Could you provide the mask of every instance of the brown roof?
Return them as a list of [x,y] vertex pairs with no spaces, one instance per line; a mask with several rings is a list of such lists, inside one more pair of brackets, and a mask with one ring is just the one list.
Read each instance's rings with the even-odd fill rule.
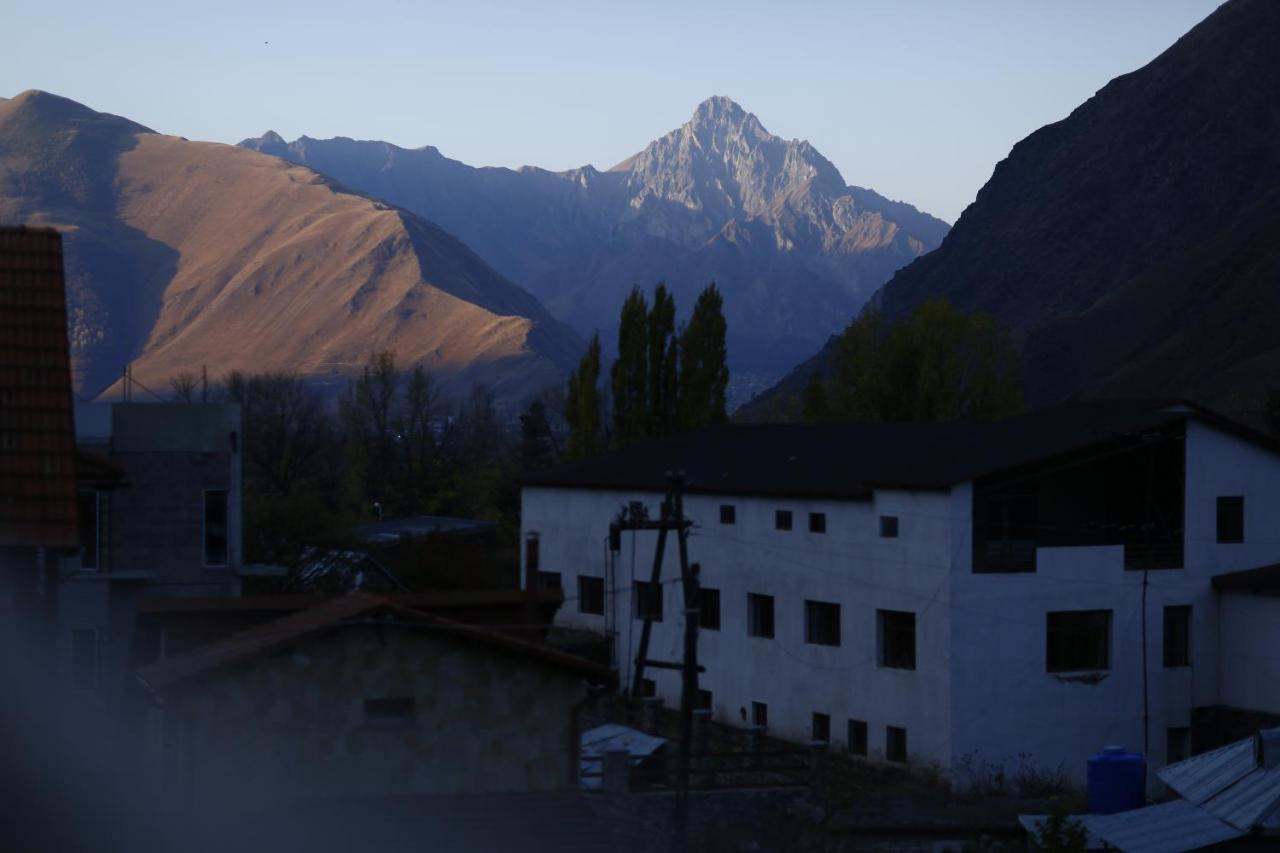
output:
[[599,683],[610,683],[614,676],[611,670],[581,658],[493,631],[400,606],[386,598],[359,592],[323,601],[313,606],[254,627],[216,642],[144,667],[137,672],[138,678],[151,690],[162,691],[240,661],[285,647],[309,635],[340,627],[357,619],[380,615],[390,616],[387,627],[422,627],[429,628],[574,671]]
[[0,545],[72,548],[78,544],[75,443],[61,238],[55,230],[46,228],[0,227]]

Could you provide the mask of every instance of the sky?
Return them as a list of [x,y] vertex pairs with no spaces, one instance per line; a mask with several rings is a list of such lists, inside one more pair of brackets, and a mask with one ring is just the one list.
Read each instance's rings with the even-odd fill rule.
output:
[[689,119],[696,105],[711,95],[729,95],[779,137],[807,139],[840,169],[847,183],[868,187],[954,222],[1014,143],[1039,127],[1062,118],[1111,79],[1147,63],[1218,6],[1217,0],[879,0],[740,2],[495,2],[491,0],[311,2],[76,2],[0,0],[4,50],[0,57],[0,97],[40,88],[131,119],[164,133],[230,143],[273,129],[284,136],[379,138],[408,148],[429,144],[471,165],[608,168]]

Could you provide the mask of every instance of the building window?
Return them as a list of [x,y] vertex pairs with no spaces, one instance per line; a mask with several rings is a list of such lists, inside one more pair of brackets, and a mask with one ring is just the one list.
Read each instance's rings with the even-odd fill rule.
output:
[[774,638],[774,600],[773,596],[752,593],[748,593],[748,635],[752,637]]
[[699,627],[708,630],[719,630],[721,626],[720,613],[720,591],[714,588],[700,587],[699,592]]
[[916,650],[915,613],[877,609],[879,667],[912,670],[916,670]]
[[722,504],[719,508],[720,523],[723,525],[734,525],[736,522],[736,509],[734,505],[728,504]]
[[775,527],[777,530],[790,531],[792,528],[792,512],[788,510],[777,510],[775,513]]
[[580,613],[599,615],[604,614],[604,583],[603,578],[579,575],[578,580],[578,609]]
[[656,683],[653,679],[645,678],[641,678],[641,697],[649,698],[650,697],[656,697]]
[[841,642],[840,621],[840,604],[834,603],[805,600],[805,643],[829,646],[839,646]]
[[551,572],[539,571],[537,574],[537,585],[540,590],[562,590],[562,577],[560,572]]
[[97,570],[100,566],[100,493],[95,490],[81,490],[78,496],[79,540],[82,549],[81,558],[81,568]]
[[661,585],[648,582],[636,581],[634,585],[634,614],[636,619],[647,619],[657,622],[661,622],[663,618],[663,589]]
[[71,633],[71,676],[73,685],[78,688],[94,689],[98,686],[99,664],[98,633],[96,629],[74,629]]
[[1166,750],[1166,763],[1169,764],[1180,761],[1190,757],[1190,727],[1171,727],[1167,729]]
[[1110,642],[1112,610],[1086,610],[1051,612],[1047,614],[1047,646],[1046,666],[1047,672],[1064,672],[1094,670],[1108,670],[1110,666]]
[[897,516],[891,516],[883,515],[879,517],[880,533],[880,538],[897,538],[899,534],[899,524]]
[[710,690],[702,689],[698,689],[696,709],[709,711],[713,710],[713,695]]
[[365,699],[363,704],[364,716],[364,721],[367,726],[382,728],[396,728],[412,725],[415,711],[415,701],[413,697],[386,697],[388,698]]
[[1165,668],[1187,667],[1191,665],[1190,635],[1192,607],[1187,605],[1164,607],[1163,652],[1163,662]]
[[753,701],[751,704],[751,722],[753,726],[760,728],[767,728],[768,724],[768,707],[766,703]]
[[205,498],[204,515],[204,565],[210,567],[226,567],[228,562],[228,490],[209,490],[204,493]]
[[886,739],[885,756],[888,761],[905,763],[908,759],[907,731],[904,727],[886,726]]
[[826,533],[826,514],[821,512],[811,512],[809,515],[809,531],[813,533]]
[[811,736],[812,741],[818,743],[829,743],[830,739],[830,715],[823,713],[815,712],[812,715]]
[[1217,543],[1244,543],[1244,496],[1219,496],[1217,500]]
[[848,724],[848,751],[854,755],[866,756],[868,752],[868,729],[867,724],[864,720],[849,719]]

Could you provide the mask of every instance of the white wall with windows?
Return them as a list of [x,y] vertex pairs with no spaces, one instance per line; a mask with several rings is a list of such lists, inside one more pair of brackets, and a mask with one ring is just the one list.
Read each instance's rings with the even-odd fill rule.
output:
[[[851,720],[866,724],[866,750],[873,755],[885,755],[889,726],[906,731],[905,751],[915,758],[943,761],[949,756],[948,587],[951,530],[946,492],[877,491],[872,500],[850,501],[692,494],[685,497],[685,512],[696,523],[688,539],[689,560],[700,564],[702,586],[716,592],[719,627],[700,630],[701,688],[709,690],[716,720],[750,725],[754,708],[762,706],[772,735],[807,742],[815,735],[815,714],[825,715],[833,747],[847,747]],[[613,624],[623,684],[629,684],[643,622],[635,617],[633,582],[650,580],[657,532],[624,532],[617,555],[607,552],[608,525],[630,501],[644,501],[652,518],[658,518],[661,494],[531,487],[523,490],[522,531],[538,533],[540,570],[560,574],[567,599],[556,620],[561,624],[600,631]],[[683,606],[676,538],[670,535],[664,557],[661,623],[654,623],[649,658],[677,662],[682,650]],[[646,675],[670,707],[679,704],[680,679],[677,670],[648,669]],[[890,647],[879,634],[885,618],[878,611],[890,613]]]

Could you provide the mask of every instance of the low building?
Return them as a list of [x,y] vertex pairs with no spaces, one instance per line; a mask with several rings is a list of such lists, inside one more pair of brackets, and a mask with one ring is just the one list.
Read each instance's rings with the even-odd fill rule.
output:
[[610,684],[610,670],[510,636],[402,607],[381,598],[358,593],[322,603],[144,667],[136,677],[154,701],[148,741],[168,786],[199,792],[218,791],[256,800],[278,794],[293,797],[554,790],[576,786],[578,774],[578,711],[596,685]]
[[[699,701],[725,723],[766,726],[774,735],[797,741],[821,740],[871,758],[932,763],[962,777],[966,768],[1000,765],[1012,757],[1083,780],[1086,757],[1109,743],[1147,752],[1152,769],[1188,754],[1195,709],[1221,705],[1233,682],[1218,646],[1222,620],[1212,578],[1280,561],[1280,543],[1271,520],[1280,510],[1280,445],[1267,437],[1192,404],[1160,401],[1095,401],[983,424],[725,425],[559,466],[525,480],[521,524],[544,574],[567,590],[559,622],[609,635],[624,684],[630,684],[645,614],[653,617],[650,657],[678,661],[684,616],[674,535],[667,543],[664,576],[650,585],[657,533],[626,530],[609,546],[609,526],[626,510],[658,518],[669,471],[684,471],[689,561],[700,564]],[[645,687],[674,705],[680,694],[679,671],[648,668]]]
[[233,595],[241,589],[241,484],[240,409],[234,404],[142,403],[79,404],[76,409],[76,435],[82,462],[78,501],[81,546],[78,561],[62,576],[59,607],[62,658],[75,686],[88,698],[114,708],[126,679],[139,597]]

